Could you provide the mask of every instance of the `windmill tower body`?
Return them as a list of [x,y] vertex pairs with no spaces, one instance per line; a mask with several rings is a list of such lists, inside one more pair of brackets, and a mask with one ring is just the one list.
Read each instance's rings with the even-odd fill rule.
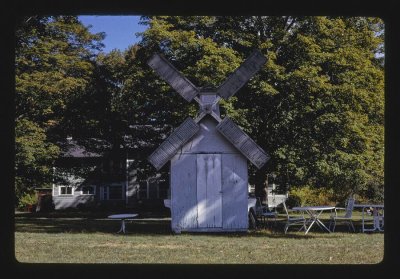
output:
[[248,226],[247,206],[248,202],[248,193],[247,158],[240,153],[237,149],[216,130],[217,122],[210,117],[205,117],[199,122],[200,130],[171,160],[170,170],[171,204],[171,227],[175,232],[184,231],[236,231],[247,230]]
[[222,98],[226,99],[233,95],[265,62],[265,58],[257,50],[217,89],[200,89],[194,86],[160,55],[155,55],[148,64],[183,97],[188,101],[195,100],[199,103],[200,111],[195,120],[189,117],[149,156],[149,160],[158,170],[170,160],[171,218],[171,227],[174,232],[189,231],[208,232],[231,231],[246,231],[248,227],[248,160],[260,168],[265,164],[269,157],[255,142],[227,117],[220,119],[218,101]]

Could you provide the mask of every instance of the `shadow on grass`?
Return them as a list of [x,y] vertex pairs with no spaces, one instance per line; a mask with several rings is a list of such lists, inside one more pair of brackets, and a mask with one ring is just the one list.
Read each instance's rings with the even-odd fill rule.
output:
[[[279,220],[277,221],[273,221],[267,226],[261,224],[253,231],[253,235],[263,237],[267,232],[268,237],[279,238],[281,237],[286,238],[311,238],[324,237],[324,235],[329,233],[325,230],[322,229],[317,225],[315,223],[306,236],[303,231],[298,232],[300,226],[290,227],[286,234],[284,234],[284,229],[286,222],[285,220]],[[330,238],[342,237],[343,233],[356,234],[362,233],[362,221],[357,221],[353,220],[353,224],[356,231],[351,230],[348,225],[344,223],[338,223],[335,228],[335,231],[329,234]],[[365,224],[366,227],[372,227],[372,221],[367,221]],[[329,228],[329,220],[322,220],[325,225]],[[340,235],[336,234],[334,233],[340,233]]]
[[[78,219],[52,218],[38,219],[16,218],[15,223],[15,231],[18,232],[43,233],[99,233],[97,232],[115,234],[121,227],[121,221],[102,219],[84,219],[86,218]],[[172,234],[169,220],[142,220],[138,219],[130,222],[126,222],[126,226],[127,234]]]
[[[44,233],[105,233],[114,234],[121,228],[121,221],[108,219],[107,216],[114,213],[98,213],[90,215],[80,214],[49,215],[29,214],[15,214],[15,232]],[[281,238],[304,239],[320,238],[329,233],[314,225],[306,236],[303,231],[297,232],[299,227],[291,227],[286,235],[284,232],[285,220],[279,220],[270,227],[259,227],[256,229],[251,229],[247,232],[222,232],[218,233],[196,232],[182,232],[182,234],[189,235],[202,235],[230,237],[262,237]],[[127,235],[173,235],[170,225],[171,220],[168,215],[162,214],[141,213],[138,218],[131,221],[126,222]],[[338,224],[334,232],[343,233],[352,233],[345,224]],[[356,229],[356,233],[360,233],[361,226],[361,222],[353,222]],[[343,234],[337,235],[333,234],[329,234],[329,238],[341,237]],[[324,223],[329,224],[329,222]]]

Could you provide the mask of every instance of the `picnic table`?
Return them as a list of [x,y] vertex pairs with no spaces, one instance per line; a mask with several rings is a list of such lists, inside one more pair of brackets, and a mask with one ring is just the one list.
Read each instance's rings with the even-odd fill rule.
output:
[[137,214],[114,214],[116,215],[111,215],[107,217],[111,219],[116,219],[121,220],[121,227],[119,231],[116,233],[120,233],[121,232],[126,233],[125,225],[125,221],[127,220],[131,220],[137,216],[139,215]]
[[315,223],[322,229],[324,229],[330,233],[331,232],[322,222],[319,218],[319,217],[323,212],[324,211],[330,210],[331,211],[335,209],[335,207],[333,206],[307,206],[303,207],[293,207],[292,210],[299,211],[304,211],[308,214],[310,218],[308,218],[307,223],[311,223],[310,224],[306,230],[305,233],[306,235],[314,224]]
[[[383,226],[384,222],[383,221],[384,215],[383,210],[384,212],[384,205],[380,204],[355,204],[354,207],[357,208],[362,208],[362,232],[371,231],[384,231]],[[372,209],[373,221],[373,227],[371,228],[365,228],[365,214],[366,210],[371,208]]]

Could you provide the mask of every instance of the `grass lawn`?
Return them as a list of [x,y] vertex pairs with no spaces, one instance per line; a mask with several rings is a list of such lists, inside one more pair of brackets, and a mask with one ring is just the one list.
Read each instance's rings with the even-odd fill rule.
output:
[[287,235],[283,234],[284,219],[279,219],[274,228],[251,230],[247,233],[191,234],[187,233],[173,234],[170,229],[170,219],[166,217],[149,218],[145,216],[127,224],[127,234],[116,234],[120,226],[120,222],[100,217],[85,216],[81,217],[50,216],[42,217],[32,214],[16,214],[15,221],[16,225],[15,238],[15,257],[19,262],[34,263],[138,263],[233,264],[375,264],[383,260],[384,250],[384,233],[360,233],[361,222],[359,214],[354,217],[354,223],[356,227],[356,233],[349,233],[346,226],[338,226],[335,233],[322,232],[316,225],[306,236],[303,232],[297,232],[295,227],[291,227]]

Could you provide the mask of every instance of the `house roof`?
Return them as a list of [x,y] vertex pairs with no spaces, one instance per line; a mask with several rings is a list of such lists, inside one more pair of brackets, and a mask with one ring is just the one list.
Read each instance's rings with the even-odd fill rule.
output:
[[[88,139],[82,140],[82,144],[78,143],[78,141],[71,138],[67,138],[66,140],[58,143],[61,148],[61,157],[85,158],[102,157],[104,154],[104,150],[108,149],[110,145],[104,141],[99,139]],[[93,146],[93,150],[88,151],[88,148],[83,145],[84,143],[88,144],[88,140],[91,146]]]
[[[145,154],[154,149],[154,143],[150,140],[146,141],[139,137],[135,137],[132,135],[128,134],[123,137],[123,141],[117,149],[112,149],[112,144],[105,140],[97,138],[83,138],[75,139],[69,138],[57,142],[57,144],[61,149],[60,158],[99,158],[110,156],[125,156],[134,157],[139,154]],[[149,125],[134,125],[146,130],[145,132],[149,134],[148,130],[155,130],[162,138],[166,138],[165,133],[166,128],[156,130],[154,127]],[[148,126],[150,127],[143,127]]]

